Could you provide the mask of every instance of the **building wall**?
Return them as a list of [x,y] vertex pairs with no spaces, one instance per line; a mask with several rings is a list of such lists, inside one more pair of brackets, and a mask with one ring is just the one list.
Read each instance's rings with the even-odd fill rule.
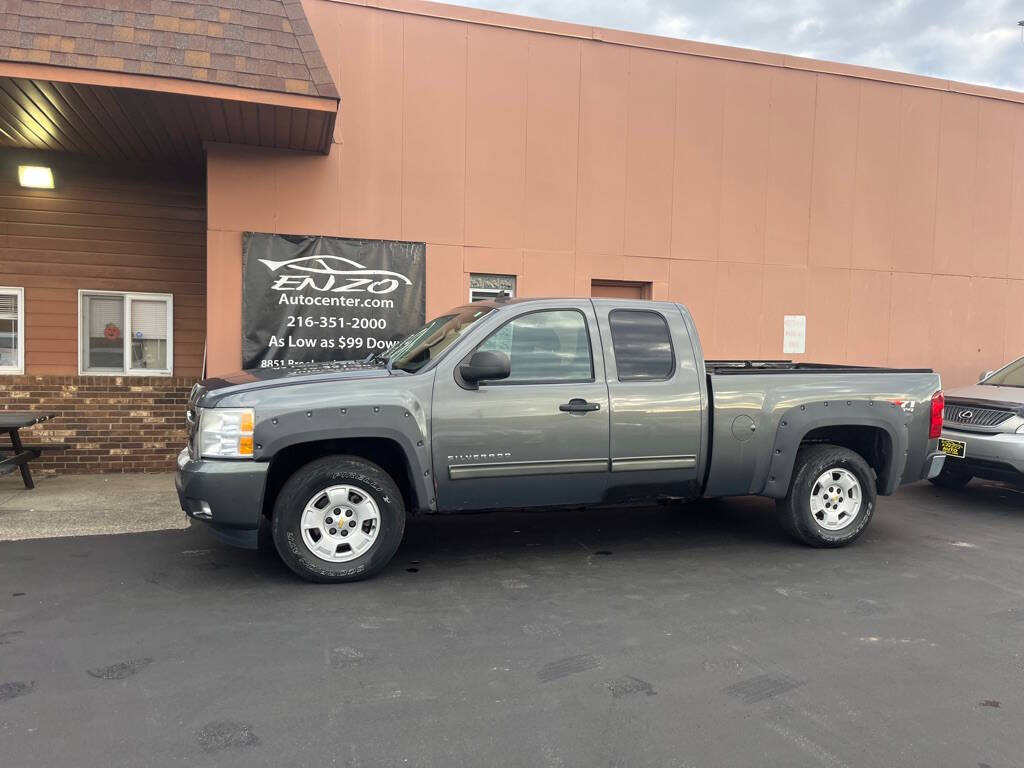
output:
[[807,360],[937,368],[951,387],[1024,352],[1020,297],[1024,288],[1024,106],[1015,95],[930,79],[401,0],[380,3],[402,11],[327,0],[304,0],[307,14],[342,98],[333,149],[328,157],[305,157],[223,146],[208,148],[209,290],[220,298],[209,306],[209,369],[216,374],[240,366],[240,237],[244,230],[399,239],[427,242],[427,315],[465,301],[472,272],[515,274],[522,296],[589,295],[594,280],[649,282],[651,298],[683,301],[694,312],[708,356],[780,357],[785,314],[807,315]]
[[[61,153],[26,153],[4,150],[0,156],[0,286],[24,287],[25,376],[0,376],[0,409],[54,412],[58,418],[23,434],[28,442],[64,443],[67,451],[47,453],[32,466],[67,471],[172,469],[174,456],[182,444],[184,404],[191,384],[201,375],[205,337],[206,241],[205,189],[201,178],[160,167],[113,167],[108,163],[83,160]],[[79,289],[173,293],[173,377],[78,375],[78,293]],[[20,162],[52,166],[56,181],[55,190],[24,189],[18,186],[16,167]]]
[[64,474],[100,472],[140,472],[167,471],[174,468],[174,458],[184,445],[184,414],[195,377],[137,377],[27,376],[0,376],[0,398],[8,410],[31,411],[55,414],[56,418],[21,432],[23,442],[34,444],[60,444],[64,450],[44,450],[42,456],[31,464],[32,470],[54,471]]

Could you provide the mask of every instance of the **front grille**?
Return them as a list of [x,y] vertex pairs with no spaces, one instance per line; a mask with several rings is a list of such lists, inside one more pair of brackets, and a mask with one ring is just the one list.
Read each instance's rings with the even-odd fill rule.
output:
[[186,414],[186,445],[192,458],[196,458],[196,435],[198,428],[198,413],[195,406],[189,405]]
[[1015,415],[1013,411],[986,408],[950,403],[945,406],[943,415],[945,423],[952,427],[963,425],[978,427],[994,427],[999,425]]
[[198,399],[199,385],[194,385],[190,394],[185,416],[186,427],[187,447],[192,458],[196,458],[196,435],[199,425],[199,415],[196,403]]

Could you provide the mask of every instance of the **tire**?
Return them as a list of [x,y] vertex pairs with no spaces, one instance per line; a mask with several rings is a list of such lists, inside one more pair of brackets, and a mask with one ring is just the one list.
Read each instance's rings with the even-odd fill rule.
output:
[[401,492],[390,475],[373,462],[351,456],[328,456],[313,461],[298,469],[284,484],[275,502],[272,523],[274,544],[281,558],[292,571],[306,580],[324,583],[352,582],[368,578],[383,569],[396,553],[404,534],[406,512]]
[[938,486],[949,489],[957,489],[965,487],[973,478],[973,475],[968,472],[949,468],[949,459],[947,459],[941,471],[936,477],[930,478],[930,482]]
[[[873,516],[877,492],[874,472],[860,455],[848,449],[830,444],[811,444],[801,447],[798,453],[787,497],[777,500],[777,507],[782,525],[793,538],[811,547],[830,548],[845,546],[855,540],[865,529]],[[824,485],[825,481],[836,485]]]

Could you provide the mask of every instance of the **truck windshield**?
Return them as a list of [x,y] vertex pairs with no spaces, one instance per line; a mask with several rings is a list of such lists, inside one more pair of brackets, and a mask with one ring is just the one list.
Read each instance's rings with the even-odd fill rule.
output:
[[388,361],[389,367],[411,372],[417,371],[436,358],[453,343],[474,323],[488,313],[494,311],[492,307],[475,305],[460,307],[430,321],[401,341],[380,357]]
[[1020,387],[1024,387],[1024,358],[1021,358],[1001,369],[983,381],[981,384],[990,385]]

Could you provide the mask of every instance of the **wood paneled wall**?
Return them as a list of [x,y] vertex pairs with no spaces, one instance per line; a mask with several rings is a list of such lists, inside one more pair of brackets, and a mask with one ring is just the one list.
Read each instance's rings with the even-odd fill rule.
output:
[[[174,375],[200,376],[205,338],[206,245],[205,178],[166,167],[118,166],[76,158],[62,153],[28,153],[0,149],[0,285],[25,288],[25,374],[73,375],[78,373],[78,290],[85,289],[171,293],[174,297]],[[55,190],[23,189],[17,182],[17,164],[46,164],[54,170]]]

